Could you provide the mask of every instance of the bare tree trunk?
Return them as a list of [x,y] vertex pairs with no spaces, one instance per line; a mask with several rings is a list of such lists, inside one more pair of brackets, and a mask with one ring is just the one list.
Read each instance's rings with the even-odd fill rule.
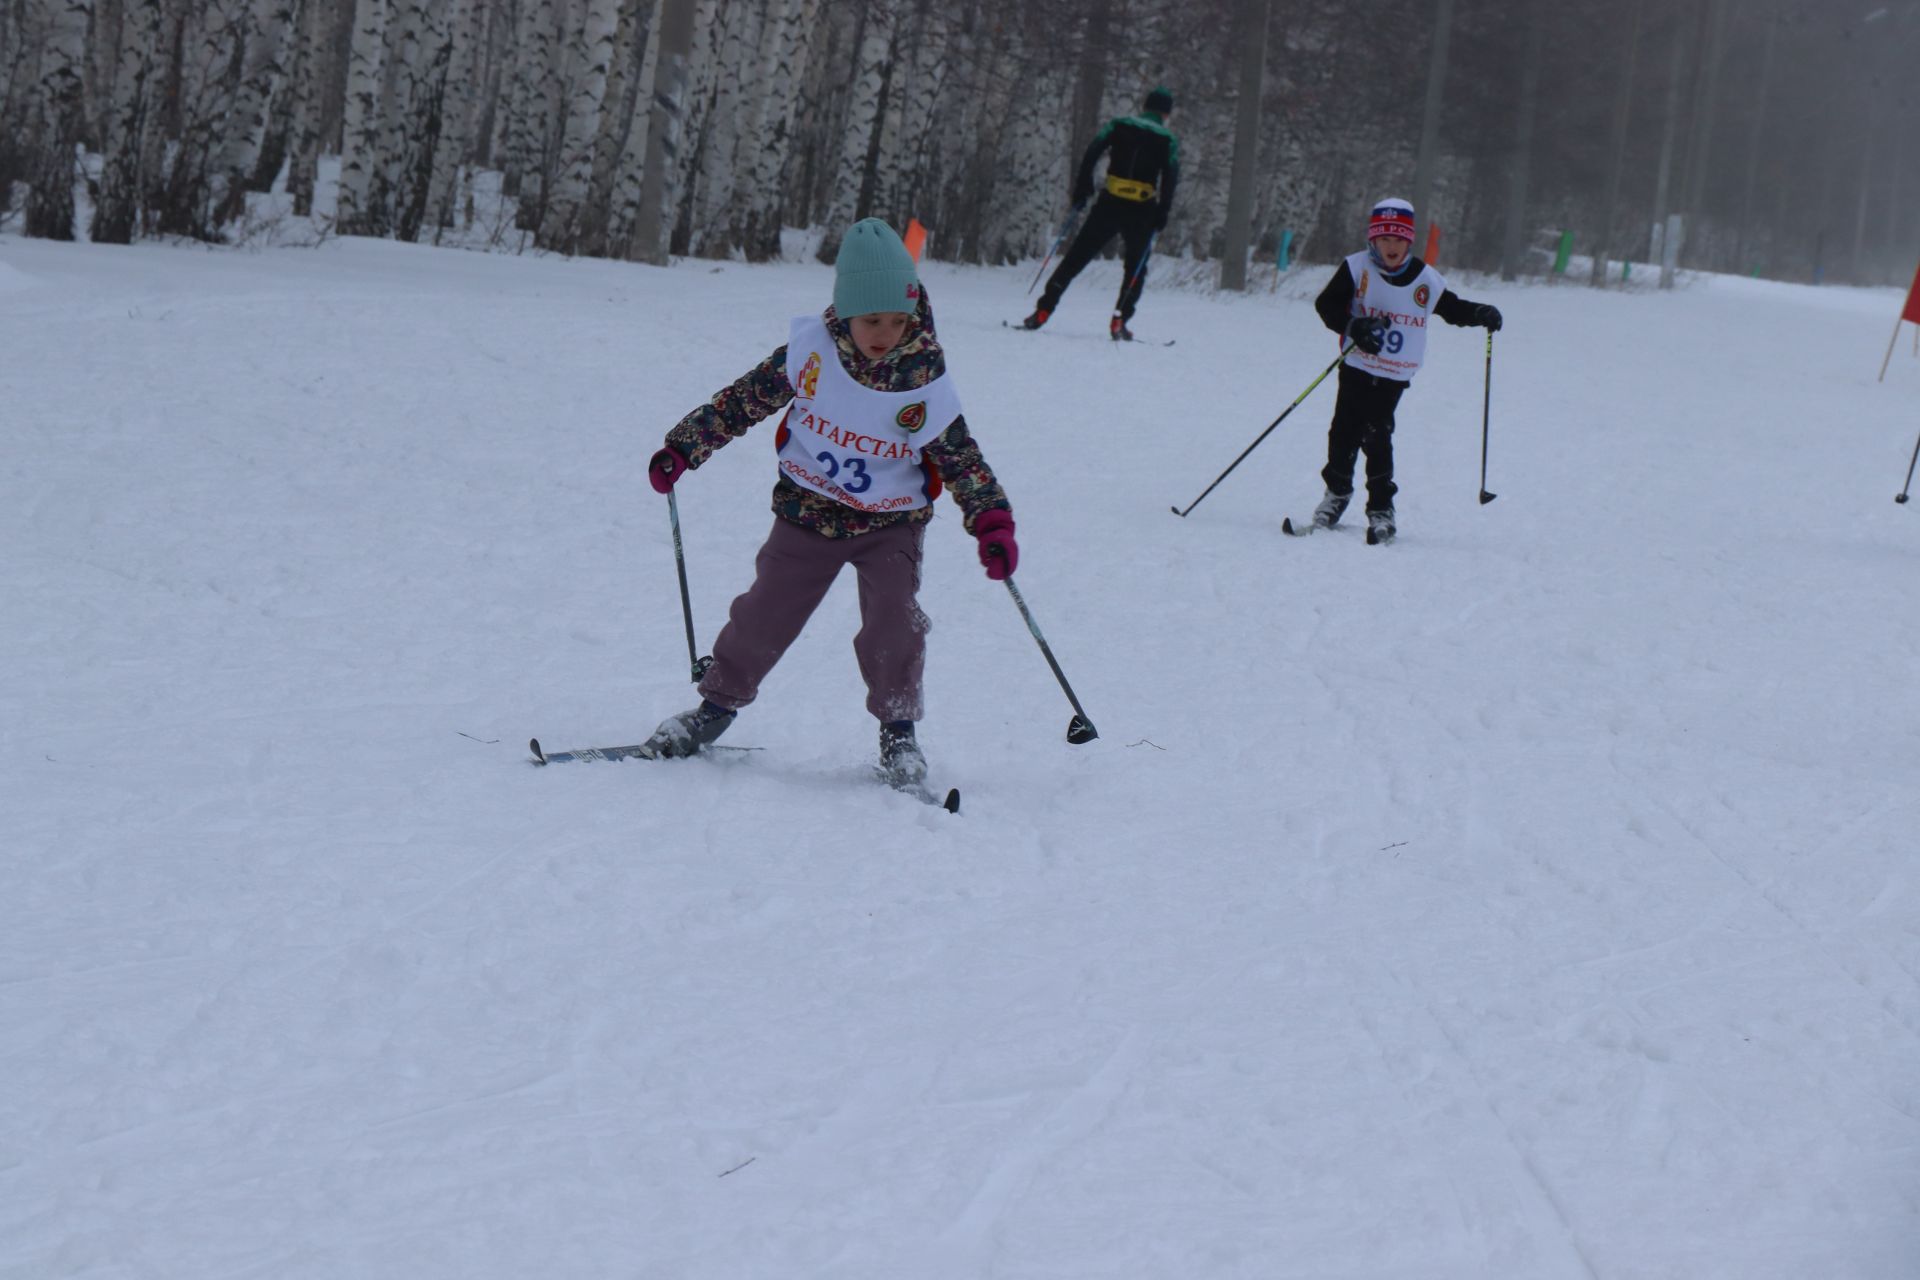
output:
[[450,6],[432,2],[417,6],[409,16],[406,50],[409,54],[401,64],[393,111],[396,123],[390,143],[396,236],[403,241],[416,242],[428,213],[436,157],[443,148],[449,75],[459,35]]
[[291,90],[293,99],[289,121],[289,155],[287,189],[293,200],[293,212],[300,217],[311,216],[319,152],[322,147],[322,113],[324,94],[322,87],[331,72],[340,71],[331,55],[326,3],[321,0],[304,0],[301,9],[297,50]]
[[225,134],[213,167],[215,182],[212,194],[211,221],[217,225],[229,223],[244,213],[246,189],[265,136],[271,105],[285,78],[286,41],[296,19],[294,0],[260,0],[251,8],[242,77],[224,121]]
[[32,188],[25,207],[24,233],[30,237],[73,240],[75,151],[85,132],[84,72],[86,65],[86,40],[92,9],[91,0],[46,0],[46,44],[42,52],[39,83],[39,126],[30,152],[29,171]]
[[588,0],[571,62],[578,68],[568,100],[557,167],[538,236],[542,247],[570,254],[576,250],[580,216],[592,176],[593,148],[599,129],[615,47],[614,35],[619,16],[618,0]]
[[673,200],[673,175],[678,171],[680,134],[686,105],[687,63],[692,41],[695,0],[662,0],[660,23],[660,54],[641,188],[630,256],[635,260],[666,266],[666,212]]
[[1684,70],[1687,45],[1684,22],[1676,22],[1676,28],[1671,38],[1667,107],[1663,126],[1656,186],[1652,242],[1649,255],[1656,261],[1661,260],[1669,207],[1669,193],[1675,137],[1684,85]]
[[487,5],[481,0],[455,0],[451,17],[452,52],[442,102],[442,127],[440,144],[435,148],[426,197],[427,216],[437,229],[456,226],[456,196],[461,168],[471,157],[479,127],[480,104],[478,88],[488,32]]
[[522,100],[516,122],[509,172],[516,176],[519,207],[515,223],[524,230],[536,227],[544,210],[547,193],[546,182],[551,162],[550,141],[557,113],[556,32],[558,18],[556,0],[527,0],[528,12],[520,48],[522,60]]
[[591,176],[579,220],[577,253],[592,256],[607,256],[610,251],[609,229],[613,218],[614,191],[640,102],[639,91],[644,50],[648,39],[648,20],[652,7],[650,0],[623,0],[614,38],[614,55],[600,121],[591,156]]
[[1780,5],[1776,0],[1768,14],[1761,68],[1756,89],[1742,197],[1738,217],[1735,262],[1742,267],[1746,266],[1748,243],[1753,221],[1752,212],[1764,130],[1769,85],[1772,77],[1777,36],[1781,21]]
[[1070,165],[1076,165],[1102,122],[1101,108],[1104,100],[1108,65],[1111,55],[1108,45],[1113,0],[1092,0],[1086,20],[1072,105],[1068,159]]
[[672,0],[644,0],[649,9],[648,33],[640,64],[634,94],[634,114],[627,126],[627,137],[616,165],[607,216],[606,255],[638,258],[635,231],[640,215],[648,154],[652,138],[651,124],[658,108],[656,86],[659,82],[664,8]]
[[130,244],[139,219],[148,180],[139,167],[154,89],[160,43],[164,32],[164,0],[134,0],[123,13],[119,66],[115,78],[115,100],[108,125],[99,194],[90,233],[96,243]]
[[719,0],[698,0],[694,23],[695,34],[688,60],[688,88],[681,137],[683,141],[670,182],[674,197],[666,208],[670,253],[685,255],[692,251],[693,211],[699,194],[697,180],[707,139],[707,125],[711,114],[725,36]]
[[749,261],[765,261],[779,256],[781,216],[791,197],[783,181],[794,135],[794,116],[803,77],[813,46],[818,0],[776,0],[763,25],[757,65],[765,90],[759,104],[753,142],[742,165],[745,182],[734,198],[729,240],[743,251]]
[[336,227],[341,234],[384,236],[391,227],[390,208],[382,150],[382,88],[389,0],[356,0],[353,39],[349,61]]
[[1453,14],[1453,0],[1435,0],[1434,35],[1430,52],[1423,118],[1416,161],[1414,202],[1416,240],[1412,251],[1417,254],[1424,252],[1425,233],[1434,223],[1430,205],[1434,176],[1438,163],[1438,140]]
[[722,20],[713,33],[710,73],[701,80],[710,87],[701,96],[705,104],[690,180],[686,251],[710,257],[726,257],[734,247],[733,231],[737,220],[732,212],[742,140],[756,124],[771,87],[764,78],[759,54],[772,0],[735,0],[720,9]]
[[[1714,114],[1725,24],[1726,0],[1708,0],[1699,76],[1699,89],[1694,98],[1692,138],[1688,148],[1688,177],[1683,209],[1696,229],[1705,226],[1705,194],[1710,161]],[[1705,245],[1704,237],[1696,235],[1695,242]]]
[[1259,148],[1261,105],[1264,90],[1265,58],[1270,7],[1269,0],[1241,0],[1240,58],[1234,153],[1219,283],[1223,290],[1244,291],[1246,287],[1256,160]]
[[1503,237],[1500,268],[1502,280],[1516,280],[1524,245],[1529,178],[1546,17],[1538,6],[1529,6],[1520,100],[1517,113],[1514,153],[1510,166],[1510,178],[1505,233]]
[[1632,22],[1626,44],[1626,55],[1614,102],[1606,191],[1600,235],[1596,242],[1590,284],[1595,287],[1603,287],[1607,273],[1607,258],[1613,246],[1633,98],[1639,38],[1645,0],[1635,0]]
[[837,256],[840,240],[848,226],[864,212],[863,197],[871,192],[872,170],[884,90],[892,55],[894,18],[891,8],[883,5],[869,10],[865,14],[839,161],[826,220],[826,231],[817,254],[820,261],[830,264]]

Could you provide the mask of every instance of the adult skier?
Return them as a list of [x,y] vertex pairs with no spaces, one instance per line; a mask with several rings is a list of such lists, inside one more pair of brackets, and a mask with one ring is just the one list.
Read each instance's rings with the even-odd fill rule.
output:
[[1074,208],[1084,207],[1094,195],[1094,169],[1102,153],[1108,157],[1103,187],[1057,269],[1049,279],[1035,310],[1021,324],[1033,331],[1044,325],[1079,272],[1119,234],[1123,242],[1123,273],[1120,291],[1109,327],[1113,340],[1133,340],[1129,325],[1145,283],[1143,264],[1151,238],[1167,224],[1179,177],[1179,141],[1166,125],[1173,108],[1173,97],[1165,87],[1156,87],[1146,96],[1141,114],[1110,119],[1088,146],[1079,165],[1072,194]]

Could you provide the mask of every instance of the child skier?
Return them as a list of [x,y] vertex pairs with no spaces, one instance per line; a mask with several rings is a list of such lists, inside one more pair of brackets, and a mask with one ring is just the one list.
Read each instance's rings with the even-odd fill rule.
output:
[[754,584],[734,601],[699,687],[700,706],[664,720],[645,745],[656,756],[692,755],[724,733],[801,630],[845,564],[858,575],[861,626],[853,645],[868,691],[866,706],[878,721],[881,774],[893,786],[911,790],[923,786],[927,766],[914,732],[923,713],[922,678],[928,620],[918,604],[923,535],[942,485],[952,492],[990,579],[1011,576],[1019,560],[1010,505],[962,417],[914,262],[893,228],[871,217],[850,227],[837,254],[833,304],[821,314],[792,319],[786,344],[671,429],[648,465],[651,484],[661,494],[752,425],[787,407],[774,439],[778,467],[772,532],[758,554]]
[[1501,312],[1490,304],[1467,302],[1452,292],[1436,270],[1411,253],[1414,230],[1414,208],[1404,200],[1389,197],[1378,202],[1370,215],[1367,250],[1347,256],[1314,303],[1326,327],[1352,341],[1353,347],[1339,371],[1338,394],[1329,433],[1324,496],[1314,512],[1314,527],[1328,529],[1338,523],[1351,498],[1357,454],[1366,453],[1368,541],[1385,542],[1395,535],[1392,437],[1396,404],[1423,362],[1429,317],[1436,316],[1455,326],[1479,326],[1496,333],[1502,326]]

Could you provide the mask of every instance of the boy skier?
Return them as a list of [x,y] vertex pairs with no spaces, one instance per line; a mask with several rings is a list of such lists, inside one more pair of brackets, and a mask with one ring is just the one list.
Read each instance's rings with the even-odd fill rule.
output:
[[1347,256],[1314,303],[1325,325],[1354,344],[1339,371],[1337,398],[1329,433],[1324,495],[1312,518],[1316,529],[1337,525],[1352,496],[1357,454],[1366,453],[1368,542],[1385,542],[1395,536],[1392,437],[1396,404],[1423,362],[1429,317],[1436,316],[1457,327],[1479,326],[1496,333],[1502,326],[1501,312],[1492,305],[1465,301],[1449,290],[1442,275],[1411,252],[1415,213],[1408,201],[1387,197],[1376,204],[1369,219],[1367,250]]
[[755,582],[734,601],[699,686],[700,706],[664,720],[644,745],[652,756],[687,756],[716,740],[758,693],[759,685],[798,635],[844,565],[857,572],[862,623],[853,645],[868,691],[866,706],[879,722],[881,776],[904,791],[922,788],[927,767],[914,730],[923,713],[922,677],[929,620],[917,604],[924,532],[942,485],[952,492],[990,579],[1011,576],[1019,560],[1010,505],[966,425],[935,334],[932,314],[912,258],[891,226],[872,217],[849,228],[836,259],[833,305],[820,314],[793,319],[786,344],[672,428],[648,465],[652,487],[663,494],[749,427],[787,407],[774,438],[779,471],[773,494],[774,528],[757,556]]
[[1134,338],[1127,326],[1144,287],[1145,272],[1140,268],[1150,240],[1167,222],[1179,177],[1178,140],[1165,125],[1174,105],[1171,93],[1161,86],[1147,94],[1142,115],[1114,118],[1102,128],[1085,151],[1076,176],[1071,202],[1077,210],[1093,196],[1093,169],[1102,152],[1109,154],[1104,188],[1044,290],[1035,311],[1022,322],[1023,329],[1035,330],[1045,324],[1074,278],[1118,233],[1123,239],[1123,277],[1115,311],[1110,321],[1110,336],[1117,341]]

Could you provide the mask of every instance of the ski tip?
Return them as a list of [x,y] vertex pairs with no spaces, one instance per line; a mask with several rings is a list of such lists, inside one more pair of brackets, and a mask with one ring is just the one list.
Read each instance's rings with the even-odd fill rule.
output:
[[1379,540],[1374,530],[1370,528],[1366,531],[1365,539],[1368,546],[1378,545]]
[[536,737],[529,740],[529,749],[533,757],[533,762],[538,765],[546,765],[548,761]]
[[960,811],[960,791],[955,788],[949,790],[941,806],[948,813],[957,815]]
[[1282,530],[1285,534],[1297,536],[1297,532],[1293,526],[1290,517],[1283,517],[1282,526]]

